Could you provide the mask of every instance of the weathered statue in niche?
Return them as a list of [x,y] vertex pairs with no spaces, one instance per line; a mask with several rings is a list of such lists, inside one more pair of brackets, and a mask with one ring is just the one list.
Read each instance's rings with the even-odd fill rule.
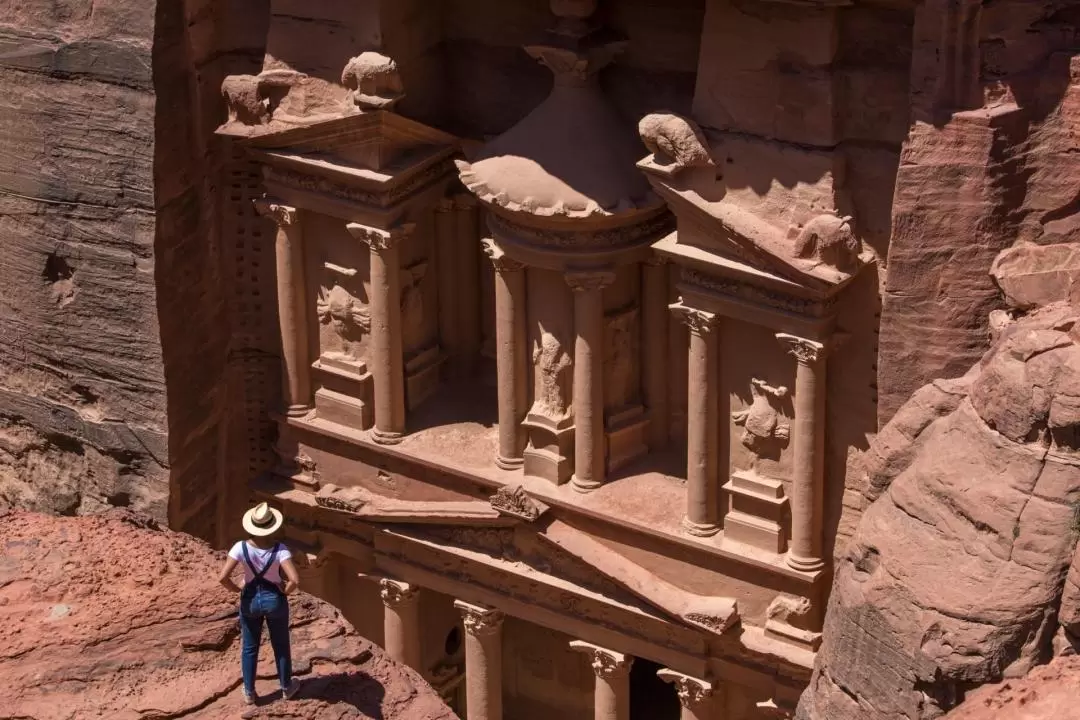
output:
[[569,370],[573,364],[569,354],[565,351],[557,337],[548,331],[541,329],[540,336],[533,344],[532,358],[535,368],[534,404],[531,412],[554,419],[559,419],[567,415],[569,410],[568,391],[571,381]]
[[755,377],[751,382],[752,404],[745,409],[731,414],[735,424],[744,428],[739,441],[759,458],[778,459],[780,451],[787,444],[790,433],[789,424],[783,420],[780,404],[789,392],[785,386],[774,387]]
[[638,308],[634,306],[606,317],[605,330],[605,356],[604,360],[605,402],[606,407],[613,410],[618,410],[634,403],[637,399],[639,382],[638,377],[638,359],[640,355],[639,344],[640,340],[638,319],[639,315]]
[[361,340],[363,335],[370,332],[370,313],[367,307],[341,285],[334,283],[329,287],[324,285],[320,287],[317,302],[317,314],[321,323],[330,327],[341,343],[337,349],[323,354],[338,354],[352,360],[360,360],[362,352]]
[[427,340],[424,331],[425,308],[423,282],[426,275],[427,265],[426,261],[420,261],[404,269],[402,273],[401,309],[402,335],[403,347],[406,353],[414,353],[424,349]]

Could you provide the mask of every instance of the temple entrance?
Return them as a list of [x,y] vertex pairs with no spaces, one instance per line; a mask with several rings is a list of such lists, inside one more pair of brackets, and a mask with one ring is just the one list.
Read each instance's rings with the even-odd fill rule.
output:
[[656,673],[663,668],[656,663],[642,658],[635,658],[630,670],[630,720],[678,720],[681,715],[681,708],[675,685],[663,681]]

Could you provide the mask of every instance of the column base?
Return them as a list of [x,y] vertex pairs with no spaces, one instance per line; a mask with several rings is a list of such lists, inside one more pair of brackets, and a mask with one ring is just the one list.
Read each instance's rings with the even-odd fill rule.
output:
[[698,537],[710,537],[717,534],[720,529],[719,525],[714,523],[698,523],[684,516],[682,523],[683,529],[689,534]]
[[284,410],[287,417],[303,417],[310,413],[314,409],[308,405],[290,405]]
[[570,484],[573,489],[574,490],[580,493],[587,493],[595,490],[603,486],[606,483],[598,481],[580,481],[576,474],[571,476]]
[[794,569],[805,572],[814,572],[823,569],[825,565],[824,561],[819,558],[806,558],[800,557],[790,552],[786,558],[787,565]]
[[514,471],[523,468],[524,464],[524,457],[510,458],[497,454],[495,458],[495,462],[496,466],[503,470]]
[[404,433],[381,431],[376,428],[372,430],[371,435],[372,440],[378,444],[383,445],[395,445],[401,443],[405,436]]

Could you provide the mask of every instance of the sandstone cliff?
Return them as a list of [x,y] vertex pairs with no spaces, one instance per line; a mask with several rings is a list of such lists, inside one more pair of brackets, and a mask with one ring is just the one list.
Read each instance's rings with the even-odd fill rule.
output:
[[93,517],[57,518],[22,511],[0,512],[0,670],[6,695],[0,716],[38,720],[166,718],[218,719],[228,717],[270,718],[302,720],[343,720],[375,717],[415,720],[452,720],[455,716],[416,673],[391,661],[381,650],[360,637],[333,607],[302,593],[292,600],[294,672],[304,683],[294,701],[275,702],[277,685],[271,651],[264,636],[257,690],[265,699],[255,708],[246,708],[240,700],[239,634],[234,597],[215,581],[223,556],[188,536],[159,529],[154,522],[121,510]]
[[[823,643],[809,688],[801,700],[798,718],[832,720],[936,717],[962,700],[967,690],[1006,677],[1017,677],[1073,644],[1080,629],[1079,571],[1071,570],[1080,521],[1080,307],[1060,301],[1013,321],[1000,313],[993,320],[999,337],[980,363],[961,379],[935,382],[918,391],[882,431],[864,460],[866,498],[871,502],[845,552],[838,558]],[[1029,285],[1035,291],[1046,288],[1045,276]]]

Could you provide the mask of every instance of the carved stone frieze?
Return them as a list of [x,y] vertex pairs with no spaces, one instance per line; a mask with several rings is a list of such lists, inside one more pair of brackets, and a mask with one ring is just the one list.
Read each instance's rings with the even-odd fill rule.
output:
[[504,614],[498,610],[460,601],[455,601],[455,605],[462,615],[466,632],[475,636],[491,635],[500,631],[504,618]]
[[755,377],[751,382],[752,403],[748,408],[732,413],[732,418],[735,424],[743,427],[743,432],[740,438],[742,444],[760,457],[765,452],[772,446],[787,444],[790,434],[790,428],[788,423],[784,421],[778,406],[780,401],[788,395],[788,389],[783,386],[774,387]]
[[537,520],[548,508],[548,506],[535,500],[528,495],[520,485],[500,488],[490,499],[491,507],[502,513],[517,517],[530,522]]
[[702,704],[712,701],[714,688],[713,683],[667,669],[662,669],[656,673],[663,680],[675,685],[680,702],[683,707],[693,710],[698,709]]
[[397,608],[404,604],[411,602],[417,599],[419,595],[419,588],[411,584],[388,578],[383,578],[379,580],[380,590],[380,596],[384,604],[390,608]]
[[354,513],[364,507],[370,500],[370,496],[366,491],[356,488],[342,488],[330,483],[321,488],[315,496],[315,501],[318,506],[330,509]]
[[412,176],[406,181],[383,192],[365,190],[331,180],[292,169],[268,165],[264,167],[267,181],[289,188],[326,195],[347,202],[376,207],[388,207],[417,192],[453,172],[453,165],[449,159],[434,164]]
[[614,251],[632,247],[650,242],[670,232],[674,226],[674,218],[665,212],[641,223],[617,228],[598,230],[556,230],[532,228],[510,223],[495,214],[491,214],[488,219],[489,226],[498,234],[514,238],[527,244],[567,251],[577,249],[593,251]]
[[481,240],[484,253],[488,256],[497,272],[514,272],[522,270],[525,266],[521,263],[509,257],[493,238],[485,238]]
[[254,206],[259,214],[272,220],[280,227],[291,226],[297,222],[299,218],[299,214],[296,208],[281,203],[281,202],[271,198],[258,198],[252,201]]
[[793,355],[800,364],[813,364],[825,358],[827,349],[825,344],[785,333],[778,333],[776,336],[778,341],[787,348],[788,352]]
[[835,297],[819,300],[797,297],[746,283],[712,277],[695,270],[683,268],[681,272],[681,280],[685,283],[736,299],[784,311],[814,316],[830,312],[835,307]]

